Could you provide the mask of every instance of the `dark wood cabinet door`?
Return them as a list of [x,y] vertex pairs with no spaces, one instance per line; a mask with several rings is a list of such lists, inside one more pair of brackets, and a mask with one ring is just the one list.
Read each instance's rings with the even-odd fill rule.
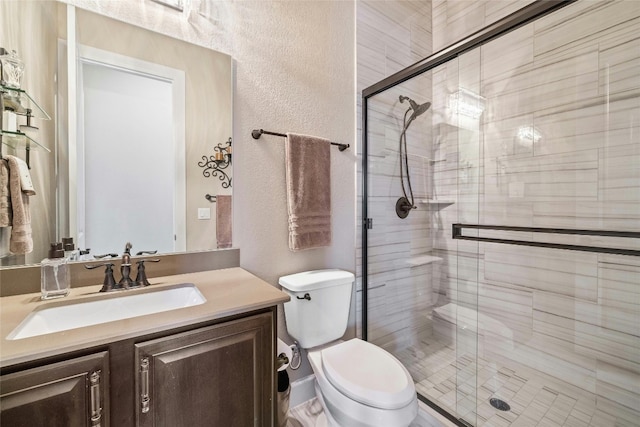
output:
[[99,353],[6,375],[0,376],[0,425],[9,427],[36,426],[59,427],[94,426],[109,427],[109,396],[108,392],[109,376],[108,352]]
[[175,427],[217,426],[222,427],[266,427],[272,425],[274,384],[274,350],[273,311],[142,343],[136,344],[136,418],[138,426]]

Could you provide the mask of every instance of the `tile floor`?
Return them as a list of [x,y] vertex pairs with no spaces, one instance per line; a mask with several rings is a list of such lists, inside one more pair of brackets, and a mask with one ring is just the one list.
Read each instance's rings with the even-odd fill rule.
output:
[[[315,425],[323,411],[319,402],[315,398],[290,409],[286,427],[325,427]],[[418,417],[409,427],[448,427],[453,425],[444,420],[441,422],[433,416],[431,416],[423,406],[422,403]],[[440,417],[436,414],[439,419]]]
[[[533,427],[537,426],[550,427],[570,426],[575,427],[628,427],[640,425],[598,409],[596,395],[530,368],[513,364],[507,367],[479,358],[476,366],[475,357],[464,355],[456,357],[455,349],[430,339],[395,354],[411,373],[416,383],[417,391],[450,412],[454,413],[478,427]],[[488,403],[491,397],[498,397],[510,404],[511,410],[504,412],[494,408]]]

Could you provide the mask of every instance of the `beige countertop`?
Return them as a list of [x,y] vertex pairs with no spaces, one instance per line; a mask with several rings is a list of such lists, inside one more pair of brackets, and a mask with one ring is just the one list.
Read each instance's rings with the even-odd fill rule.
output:
[[[40,301],[40,293],[31,293],[0,298],[0,366],[4,367],[55,355],[181,327],[222,318],[272,306],[288,301],[289,296],[241,268],[224,269],[162,277],[150,279],[151,286],[145,288],[99,294],[100,285],[72,288],[70,295],[64,298],[45,301]],[[99,324],[16,340],[6,340],[7,336],[37,307],[49,305],[61,305],[99,298],[112,298],[137,292],[149,292],[181,283],[194,283],[206,299],[205,303],[199,305]]]

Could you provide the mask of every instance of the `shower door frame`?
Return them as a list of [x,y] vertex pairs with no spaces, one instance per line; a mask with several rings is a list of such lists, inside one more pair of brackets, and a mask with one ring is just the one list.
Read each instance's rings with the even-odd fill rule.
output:
[[[368,230],[372,228],[372,219],[368,215],[368,99],[376,95],[448,62],[457,58],[464,53],[468,52],[523,26],[573,3],[579,0],[537,0],[530,4],[461,40],[410,66],[362,90],[362,142],[363,146],[362,157],[362,235],[361,243],[362,257],[362,265],[361,332],[363,340],[368,341]],[[418,394],[420,400],[434,409],[456,425],[462,427],[470,427],[467,423],[456,417],[422,395]]]

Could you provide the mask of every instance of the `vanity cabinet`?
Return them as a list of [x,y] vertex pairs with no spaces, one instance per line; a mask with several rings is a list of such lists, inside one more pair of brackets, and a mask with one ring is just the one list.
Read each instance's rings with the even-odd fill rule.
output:
[[109,380],[109,353],[105,351],[86,356],[74,358],[60,362],[5,375],[0,378],[0,424],[4,426],[20,427],[45,426],[108,426],[110,409],[108,388]]
[[136,425],[141,427],[152,426],[223,426],[227,427],[270,426],[272,421],[272,399],[274,382],[272,318],[270,314],[263,314],[135,344],[136,378]]
[[257,312],[181,327],[110,343],[91,355],[78,357],[78,352],[55,357],[59,362],[5,374],[0,377],[0,426],[103,427],[163,426],[172,427],[220,426],[229,427],[273,427],[275,391],[275,306]]

